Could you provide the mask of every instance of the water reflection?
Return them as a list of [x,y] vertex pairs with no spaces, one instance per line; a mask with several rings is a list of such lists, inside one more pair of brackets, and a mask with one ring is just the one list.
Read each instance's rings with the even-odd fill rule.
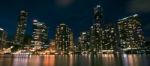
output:
[[44,57],[43,66],[55,66],[55,55],[45,55]]
[[113,54],[108,54],[110,55],[106,54],[104,54],[100,57],[102,57],[102,62],[103,66],[117,66],[115,62],[115,58]]
[[15,56],[15,58],[13,58],[13,64],[11,65],[16,66],[27,66],[28,64],[28,57],[24,56]]
[[13,61],[11,57],[10,59],[11,55],[10,57],[5,56],[1,56],[0,54],[0,66],[12,66],[12,61]]
[[14,55],[16,56],[10,55],[0,55],[0,66],[150,66],[150,56],[148,55],[138,55],[134,54],[128,55],[125,54],[121,55],[107,54],[104,54],[100,55],[42,55],[44,56],[36,55]]
[[150,56],[142,55],[138,55],[134,54],[130,55],[126,55],[124,54],[122,58],[123,64],[125,66],[150,66],[150,62],[149,64],[150,60]]

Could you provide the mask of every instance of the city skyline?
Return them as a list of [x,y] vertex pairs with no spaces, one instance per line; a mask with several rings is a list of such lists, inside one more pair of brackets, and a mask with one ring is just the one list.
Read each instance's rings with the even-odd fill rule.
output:
[[[131,15],[135,13],[138,13],[140,17],[140,22],[142,23],[142,27],[144,31],[144,33],[146,40],[149,40],[149,27],[145,25],[149,25],[149,23],[147,23],[149,20],[147,16],[148,16],[149,12],[139,12],[133,11],[132,13],[128,13],[124,12],[125,10],[125,8],[123,8],[123,5],[119,7],[120,6],[115,5],[110,7],[111,6],[107,7],[109,6],[105,3],[109,3],[105,1],[96,1],[98,0],[90,1],[79,1],[77,0],[73,3],[67,2],[69,3],[62,3],[58,5],[51,1],[52,2],[42,1],[42,2],[40,1],[35,3],[34,1],[28,2],[29,1],[24,1],[22,0],[22,2],[16,1],[14,1],[8,5],[4,4],[0,4],[7,7],[7,8],[2,7],[2,11],[0,13],[1,14],[0,16],[1,18],[0,27],[7,31],[8,33],[9,38],[15,39],[14,38],[16,31],[15,32],[17,25],[17,20],[19,13],[20,10],[25,9],[29,14],[27,24],[27,34],[31,35],[32,33],[32,29],[29,28],[32,28],[32,21],[33,19],[37,19],[41,21],[46,23],[48,25],[49,29],[49,39],[53,39],[56,32],[55,30],[56,26],[60,24],[62,22],[66,23],[72,30],[74,34],[74,35],[76,42],[79,36],[80,32],[87,31],[90,26],[92,25],[93,21],[93,7],[95,7],[95,5],[99,4],[103,7],[104,17],[104,24],[115,23],[117,23],[117,20],[124,17]],[[115,3],[113,2],[109,4],[111,5],[117,3],[122,3],[127,4],[127,1],[115,1]],[[40,7],[39,6],[39,4],[46,4]],[[10,5],[13,7],[11,8],[10,8],[6,6],[11,6]],[[7,3],[4,1],[0,3]],[[77,3],[79,3],[79,4],[77,7]],[[48,6],[48,5],[52,5],[53,6]],[[60,5],[63,5],[61,8]],[[26,4],[27,3],[29,3],[29,5]],[[34,4],[33,6],[30,4]],[[16,8],[13,10],[12,8],[14,8]],[[92,2],[89,4],[87,3]],[[17,5],[14,5],[12,4],[16,4]],[[23,3],[24,3],[24,4],[20,4]],[[50,3],[52,4],[47,4]],[[78,6],[83,6],[81,7]],[[112,8],[115,7],[114,9]],[[112,10],[113,12],[110,11]],[[38,6],[39,8],[37,8]],[[42,7],[44,8],[41,8]],[[57,12],[54,12],[55,11]]]
[[149,16],[150,18],[150,0],[1,0],[0,3],[0,66],[35,66],[78,66],[129,66],[146,66],[150,65],[150,58],[149,60],[150,54],[150,22]]
[[64,23],[60,23],[57,27],[56,29],[55,38],[51,39],[48,39],[48,27],[45,23],[38,20],[34,19],[32,23],[32,36],[31,38],[27,37],[26,32],[28,32],[26,28],[27,24],[27,18],[28,12],[24,11],[26,10],[21,10],[19,15],[18,20],[16,32],[15,39],[12,41],[7,40],[7,33],[4,29],[0,28],[1,29],[0,36],[0,40],[1,44],[0,46],[2,51],[1,54],[8,54],[6,53],[18,54],[26,52],[28,54],[29,51],[29,54],[92,54],[111,53],[146,53],[149,51],[146,46],[147,45],[145,42],[143,29],[141,27],[142,23],[141,25],[140,19],[138,14],[134,14],[123,18],[118,20],[117,24],[104,24],[103,17],[103,8],[98,3],[93,9],[94,22],[93,23],[88,29],[86,32],[80,32],[80,35],[78,39],[78,42],[75,42],[72,30],[69,26]]

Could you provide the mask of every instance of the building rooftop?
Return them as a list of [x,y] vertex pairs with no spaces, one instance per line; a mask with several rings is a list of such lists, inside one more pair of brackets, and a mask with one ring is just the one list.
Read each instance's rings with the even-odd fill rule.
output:
[[0,28],[0,31],[4,31],[4,29],[2,28]]
[[117,20],[119,21],[123,21],[131,18],[138,17],[138,14],[135,14],[130,16]]

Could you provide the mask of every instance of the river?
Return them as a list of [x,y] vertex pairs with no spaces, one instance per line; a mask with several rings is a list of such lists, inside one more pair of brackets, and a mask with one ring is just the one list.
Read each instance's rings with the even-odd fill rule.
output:
[[0,66],[150,66],[150,55],[131,54],[113,55],[115,54],[103,54],[99,55],[0,55]]

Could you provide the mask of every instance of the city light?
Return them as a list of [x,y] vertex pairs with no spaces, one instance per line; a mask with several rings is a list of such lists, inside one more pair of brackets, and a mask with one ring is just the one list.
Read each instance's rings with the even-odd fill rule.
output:
[[49,32],[48,27],[44,22],[40,22],[39,20],[35,19],[33,19],[32,28],[33,26],[32,33],[32,38],[28,39],[25,41],[26,33],[27,29],[26,29],[28,14],[25,10],[20,11],[20,15],[19,16],[18,21],[15,38],[13,41],[7,41],[7,33],[4,29],[0,28],[0,49],[1,53],[0,54],[7,54],[5,53],[14,54],[39,54],[43,55],[44,54],[48,55],[51,54],[58,55],[58,54],[62,55],[66,54],[70,55],[75,54],[99,54],[108,53],[106,54],[113,53],[139,53],[147,50],[149,49],[145,49],[144,45],[145,41],[144,38],[144,34],[142,30],[140,21],[139,20],[138,14],[136,14],[117,20],[119,21],[115,23],[117,24],[103,24],[103,10],[101,6],[99,5],[97,5],[94,9],[94,15],[93,13],[94,18],[94,22],[88,30],[84,32],[81,32],[77,42],[74,41],[74,34],[69,26],[64,23],[60,23],[57,27],[56,30],[55,37],[49,41],[48,36],[49,36],[48,33]]

